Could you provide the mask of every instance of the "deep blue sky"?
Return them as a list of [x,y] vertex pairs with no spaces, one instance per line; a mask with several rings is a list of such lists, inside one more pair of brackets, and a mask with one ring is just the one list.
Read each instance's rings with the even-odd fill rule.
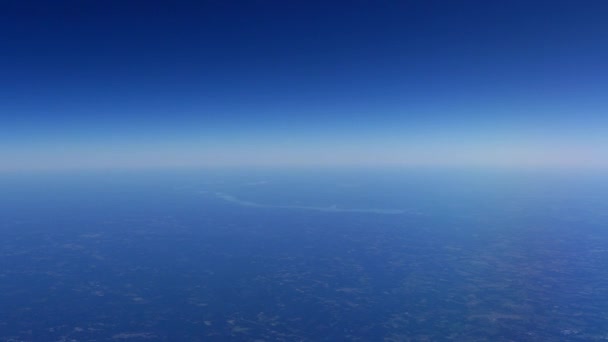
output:
[[317,165],[338,164],[437,164],[441,165],[608,166],[608,1],[299,1],[12,1],[0,2],[0,169],[224,165],[279,164]]

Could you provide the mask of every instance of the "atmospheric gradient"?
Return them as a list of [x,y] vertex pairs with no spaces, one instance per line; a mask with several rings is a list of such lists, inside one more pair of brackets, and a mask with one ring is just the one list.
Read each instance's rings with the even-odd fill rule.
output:
[[507,4],[483,1],[321,2],[248,2],[69,1],[6,1],[1,5],[2,55],[0,94],[0,143],[1,169],[7,171],[55,169],[108,169],[250,166],[422,166],[560,168],[605,168],[608,143],[606,134],[608,31],[604,22],[608,6],[601,1],[511,1]]
[[377,342],[588,342],[608,340],[608,23],[608,1],[516,0],[310,1],[0,0],[0,342]]

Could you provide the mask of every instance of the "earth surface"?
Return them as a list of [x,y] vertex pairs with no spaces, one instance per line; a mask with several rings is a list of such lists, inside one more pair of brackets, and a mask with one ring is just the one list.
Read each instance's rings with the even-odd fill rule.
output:
[[419,171],[253,171],[243,172],[87,173],[1,176],[0,187],[0,341],[496,341],[608,341],[608,184],[606,176],[515,172]]

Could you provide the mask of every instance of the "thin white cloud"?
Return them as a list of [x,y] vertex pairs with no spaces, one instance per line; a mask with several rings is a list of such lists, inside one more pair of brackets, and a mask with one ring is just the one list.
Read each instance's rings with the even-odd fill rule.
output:
[[335,205],[326,207],[293,205],[282,205],[266,204],[244,200],[243,200],[231,195],[219,192],[215,192],[214,195],[218,198],[234,204],[248,207],[263,208],[293,209],[298,210],[303,210],[338,213],[361,213],[382,214],[393,215],[413,213],[402,209],[389,209],[367,208],[340,208]]

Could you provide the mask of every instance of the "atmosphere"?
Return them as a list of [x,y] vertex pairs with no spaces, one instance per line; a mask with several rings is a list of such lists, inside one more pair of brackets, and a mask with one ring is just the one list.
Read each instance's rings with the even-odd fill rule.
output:
[[343,0],[162,1],[158,0],[0,0],[0,342],[446,342],[608,342],[608,0]]
[[0,5],[0,28],[4,36],[0,49],[0,170],[237,166],[397,165],[608,168],[608,46],[607,1],[557,1],[261,1],[241,2],[217,1],[175,2],[137,1],[3,1]]

